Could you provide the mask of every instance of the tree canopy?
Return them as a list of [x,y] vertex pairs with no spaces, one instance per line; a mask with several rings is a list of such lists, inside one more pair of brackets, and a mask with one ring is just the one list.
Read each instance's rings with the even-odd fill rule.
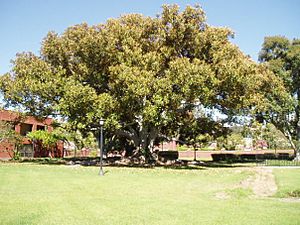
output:
[[276,109],[278,109],[269,114],[267,118],[274,123],[278,129],[280,129],[290,140],[295,149],[297,148],[297,143],[300,139],[300,39],[289,40],[289,39],[283,36],[271,36],[265,38],[262,48],[259,55],[259,59],[262,63],[267,65],[270,70],[273,71],[276,76],[284,81],[284,85],[289,94],[290,99],[293,99],[293,104],[290,104],[290,102],[278,101]]
[[128,14],[115,19],[110,19],[102,24],[91,26],[84,23],[67,28],[61,35],[51,32],[44,38],[39,56],[29,53],[19,53],[13,63],[12,71],[1,77],[0,87],[9,106],[20,105],[30,113],[41,116],[58,115],[65,117],[76,129],[88,130],[92,127],[99,127],[98,121],[102,117],[106,119],[105,125],[107,130],[132,140],[136,147],[148,150],[156,137],[160,134],[178,130],[182,116],[189,109],[182,105],[182,100],[191,104],[199,100],[203,107],[217,109],[228,116],[243,112],[248,114],[251,110],[264,111],[276,106],[278,101],[284,98],[285,89],[282,81],[262,65],[258,65],[242,53],[237,46],[231,43],[234,34],[229,28],[213,27],[207,24],[205,14],[200,6],[187,6],[182,12],[177,5],[164,5],[161,13],[154,18],[136,14]]

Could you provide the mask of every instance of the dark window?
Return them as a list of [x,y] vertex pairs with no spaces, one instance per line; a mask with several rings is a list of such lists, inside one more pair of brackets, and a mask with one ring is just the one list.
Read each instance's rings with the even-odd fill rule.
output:
[[22,136],[26,136],[27,134],[28,133],[32,131],[32,130],[33,125],[32,124],[28,124],[22,123],[21,126],[20,133]]
[[23,157],[34,157],[34,152],[33,145],[31,144],[24,144],[20,150],[20,156]]
[[45,126],[39,125],[37,125],[37,130],[45,130]]

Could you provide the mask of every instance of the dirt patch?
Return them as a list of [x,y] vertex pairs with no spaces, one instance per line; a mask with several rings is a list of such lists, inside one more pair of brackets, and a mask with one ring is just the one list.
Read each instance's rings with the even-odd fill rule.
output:
[[248,178],[240,183],[241,187],[246,188],[250,188],[253,192],[256,198],[257,197],[267,197],[271,196],[275,194],[277,190],[277,187],[273,173],[271,168],[260,167],[256,167],[255,169],[254,167],[255,175]]
[[276,193],[278,188],[276,184],[275,179],[273,172],[273,168],[267,167],[253,167],[251,168],[240,168],[235,170],[234,173],[241,173],[247,171],[254,172],[254,174],[250,176],[246,179],[242,181],[238,184],[228,189],[229,193],[222,191],[216,193],[215,196],[217,199],[224,200],[230,199],[232,197],[230,191],[240,188],[244,188],[251,189],[254,194],[250,197],[259,198],[265,198],[267,197],[271,199],[275,199],[284,202],[291,202],[300,203],[300,198],[297,191],[295,196],[288,197],[284,198],[279,198],[273,197]]

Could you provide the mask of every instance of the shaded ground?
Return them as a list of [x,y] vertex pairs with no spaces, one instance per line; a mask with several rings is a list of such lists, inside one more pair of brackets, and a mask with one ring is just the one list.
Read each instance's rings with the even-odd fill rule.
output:
[[[122,158],[124,159],[116,158],[109,159],[103,159],[103,166],[132,167],[148,168],[155,167],[162,167],[178,169],[202,169],[206,167],[222,167],[226,168],[254,166],[257,164],[253,163],[238,163],[230,162],[222,161],[224,162],[204,161],[182,160],[176,160],[163,162],[159,161],[154,161],[147,163],[143,161],[139,161],[138,159]],[[15,162],[26,163],[46,164],[57,165],[70,165],[93,166],[99,166],[99,157],[80,157],[76,158],[25,158]]]

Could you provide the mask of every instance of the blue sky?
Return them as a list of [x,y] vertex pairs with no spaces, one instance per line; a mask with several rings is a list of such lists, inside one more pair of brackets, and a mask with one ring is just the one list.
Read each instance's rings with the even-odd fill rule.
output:
[[161,11],[161,4],[178,4],[182,9],[187,5],[193,5],[198,3],[202,6],[206,13],[209,24],[215,26],[225,26],[231,28],[236,34],[233,42],[238,45],[243,52],[250,55],[255,60],[257,60],[257,56],[265,36],[276,35],[283,35],[289,38],[300,38],[300,0],[212,0],[192,1],[132,0],[111,0],[107,1],[97,0],[0,0],[0,74],[7,72],[11,69],[10,62],[18,52],[29,51],[39,54],[40,44],[42,40],[46,35],[48,31],[55,31],[59,33],[63,32],[66,28],[75,24],[86,22],[91,25],[105,22],[109,18],[114,18],[126,13],[140,13],[149,16],[154,16]]

